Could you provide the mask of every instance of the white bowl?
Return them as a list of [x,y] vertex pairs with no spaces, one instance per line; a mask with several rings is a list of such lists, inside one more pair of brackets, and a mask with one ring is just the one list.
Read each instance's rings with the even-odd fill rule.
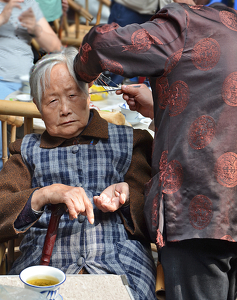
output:
[[29,102],[32,101],[32,96],[31,98],[30,94],[20,94],[16,96],[16,99],[19,101]]
[[20,76],[20,78],[22,85],[21,90],[23,93],[30,94],[30,90],[29,79],[29,75],[22,75],[24,76]]
[[130,110],[128,105],[125,103],[122,105],[120,105],[120,109],[122,114],[124,115],[126,120],[132,125],[136,124],[140,122],[140,114],[136,111],[132,111]]
[[[60,269],[49,266],[42,265],[38,265],[36,266],[32,266],[25,269],[21,272],[19,276],[25,287],[31,290],[39,292],[47,298],[45,299],[51,300],[55,300],[59,295],[59,289],[61,284],[63,284],[66,279],[66,277],[65,273],[60,270]],[[31,279],[38,278],[47,278],[48,276],[52,277],[57,278],[59,282],[56,284],[48,286],[38,286],[30,284],[27,282]]]

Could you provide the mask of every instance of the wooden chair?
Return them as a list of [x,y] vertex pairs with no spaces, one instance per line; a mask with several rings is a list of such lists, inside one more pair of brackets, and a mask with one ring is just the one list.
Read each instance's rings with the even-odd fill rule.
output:
[[[92,21],[93,17],[86,8],[83,7],[74,1],[72,0],[68,0],[69,8],[73,11],[74,15],[74,20],[73,24],[69,25],[68,16],[63,15],[63,16],[59,21],[58,19],[59,24],[54,27],[59,29],[58,30],[58,35],[63,45],[67,46],[71,46],[78,47],[81,45],[83,38],[87,32],[91,29],[92,26],[88,24]],[[86,20],[86,24],[81,24],[80,20],[83,16]]]
[[111,0],[98,0],[99,2],[99,6],[97,14],[96,22],[95,25],[96,25],[100,24],[101,16],[103,5],[108,6],[106,7],[110,7],[111,3]]
[[[70,25],[68,20],[68,16],[63,16],[61,20],[57,20],[58,24],[55,23],[55,27],[59,37],[63,45],[79,47],[81,44],[84,37],[94,25],[100,24],[101,16],[102,9],[103,5],[110,6],[110,0],[99,0],[99,6],[96,19],[96,23],[92,26],[91,21],[93,20],[93,16],[89,12],[88,8],[89,4],[89,0],[85,0],[85,7],[83,7],[74,1],[72,0],[68,0],[69,7],[74,13],[74,22]],[[85,22],[84,25],[81,21],[81,17],[85,18]]]
[[[100,24],[102,9],[104,5],[110,8],[111,0],[96,0],[99,2],[98,13],[97,11],[96,21],[94,25],[91,24],[93,17],[89,12],[88,8],[89,4],[89,0],[85,0],[85,7],[83,7],[77,3],[73,0],[68,0],[69,7],[74,14],[74,20],[72,24],[69,23],[68,16],[63,15],[61,18],[54,21],[52,26],[61,41],[62,45],[67,46],[81,47],[80,46],[84,37],[93,26]],[[38,44],[33,37],[31,44],[34,50],[38,53],[38,57],[41,58],[40,48]],[[86,20],[84,24],[81,21],[82,16]]]

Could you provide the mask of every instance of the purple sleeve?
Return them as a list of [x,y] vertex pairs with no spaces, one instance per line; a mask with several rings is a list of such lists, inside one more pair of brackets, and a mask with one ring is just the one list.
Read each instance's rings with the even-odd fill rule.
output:
[[39,215],[37,215],[32,211],[31,206],[31,199],[33,194],[32,193],[28,200],[25,206],[21,212],[18,216],[15,222],[14,223],[14,227],[18,230],[20,230],[30,224],[36,221],[39,217]]

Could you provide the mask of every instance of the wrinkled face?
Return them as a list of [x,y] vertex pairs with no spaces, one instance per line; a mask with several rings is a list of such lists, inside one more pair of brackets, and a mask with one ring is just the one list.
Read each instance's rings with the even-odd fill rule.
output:
[[45,92],[42,97],[41,106],[41,114],[47,130],[51,136],[66,138],[67,139],[78,136],[88,123],[89,113],[89,99],[78,87],[68,70],[66,65],[62,64],[53,66],[50,77],[50,86],[46,88]]

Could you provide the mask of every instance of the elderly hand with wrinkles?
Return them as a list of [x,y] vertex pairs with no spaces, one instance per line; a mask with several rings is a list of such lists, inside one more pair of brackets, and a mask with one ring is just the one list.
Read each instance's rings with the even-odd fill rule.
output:
[[126,182],[122,182],[120,183],[114,184],[110,186],[103,191],[100,196],[94,196],[93,200],[95,204],[101,211],[106,212],[113,212],[117,210],[123,205],[125,205],[129,203],[129,187],[127,183]]

